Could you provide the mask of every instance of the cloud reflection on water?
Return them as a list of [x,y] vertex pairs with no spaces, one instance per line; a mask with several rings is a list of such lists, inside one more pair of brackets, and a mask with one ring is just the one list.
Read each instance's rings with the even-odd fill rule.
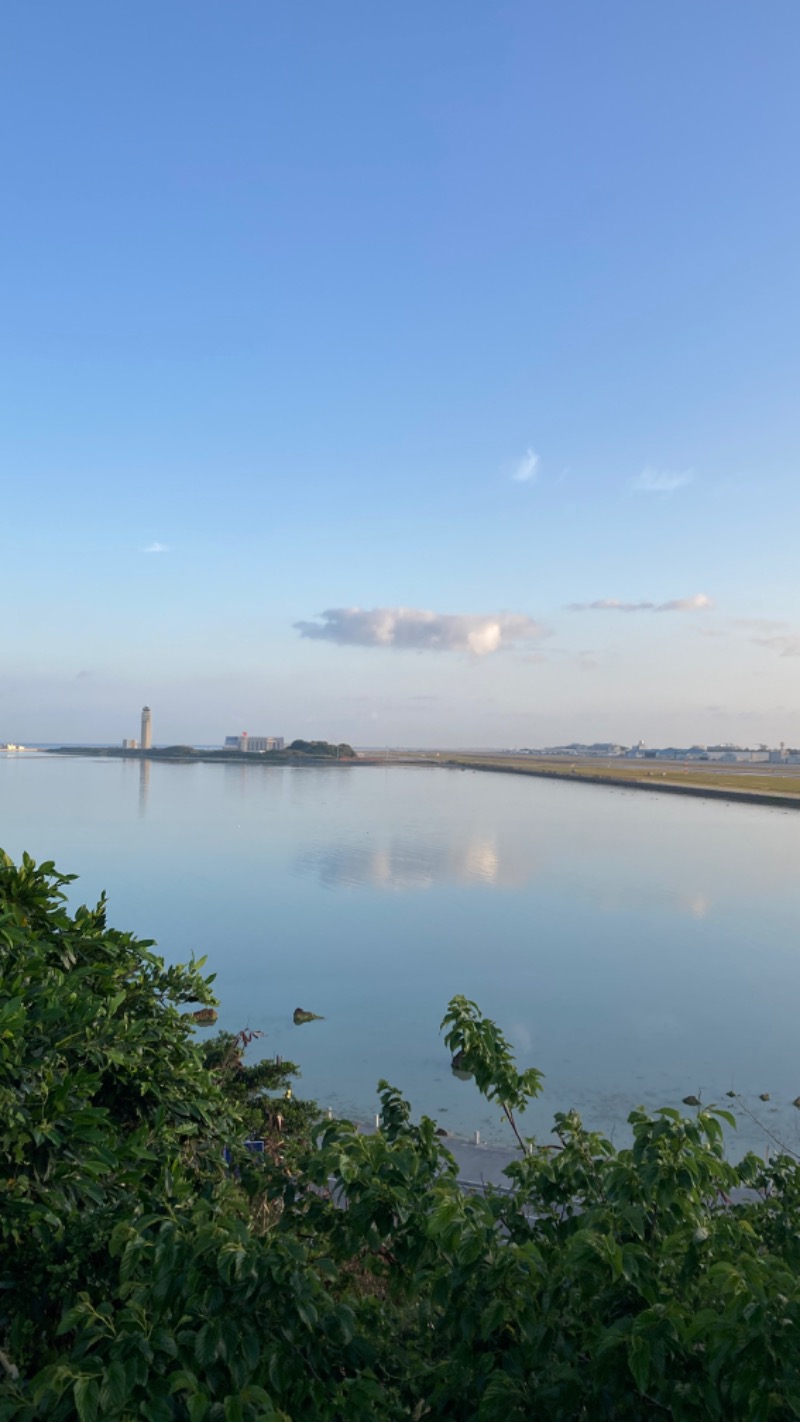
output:
[[503,883],[497,844],[490,838],[476,837],[460,844],[433,843],[409,837],[398,837],[389,843],[375,847],[352,844],[337,845],[331,844],[319,845],[298,855],[294,862],[295,873],[315,875],[327,887],[357,888],[366,886],[393,891],[426,890],[443,883],[497,886]]
[[509,890],[520,889],[538,879],[555,885],[571,879],[571,892],[577,899],[591,902],[600,913],[672,913],[699,921],[707,919],[713,910],[713,899],[705,890],[636,879],[625,885],[590,879],[581,882],[571,873],[568,861],[539,842],[534,844],[510,835],[504,844],[498,835],[474,834],[465,839],[446,842],[419,835],[396,835],[389,842],[374,846],[355,843],[320,843],[299,853],[292,862],[295,874],[315,876],[324,887],[351,889],[367,887],[395,892],[427,891],[446,884]]

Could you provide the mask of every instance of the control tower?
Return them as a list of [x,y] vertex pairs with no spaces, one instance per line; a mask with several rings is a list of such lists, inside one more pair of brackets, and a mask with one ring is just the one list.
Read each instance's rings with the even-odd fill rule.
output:
[[151,712],[149,706],[144,706],[141,715],[141,725],[140,750],[146,750],[150,749],[152,744],[151,737]]

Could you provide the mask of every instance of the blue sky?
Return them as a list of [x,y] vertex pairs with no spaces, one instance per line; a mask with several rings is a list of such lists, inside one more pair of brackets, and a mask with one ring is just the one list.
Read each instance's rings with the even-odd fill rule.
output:
[[800,741],[800,432],[798,428],[800,191],[796,181],[800,104],[796,75],[800,12],[794,0],[565,3],[278,4],[276,0],[138,0],[135,6],[44,0],[0,15],[0,105],[5,138],[0,345],[0,584],[5,612],[0,667],[0,739],[112,740],[135,733],[142,701],[153,706],[155,741],[216,741],[233,732],[331,736],[363,744],[537,745],[563,739]]

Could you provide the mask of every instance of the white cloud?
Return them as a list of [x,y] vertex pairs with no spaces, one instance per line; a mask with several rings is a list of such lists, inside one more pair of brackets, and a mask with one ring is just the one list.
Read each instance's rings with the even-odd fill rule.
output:
[[670,494],[692,482],[693,475],[690,471],[680,472],[656,470],[648,466],[643,472],[631,481],[631,488],[638,491],[654,493]]
[[612,611],[625,613],[648,612],[683,612],[704,611],[712,609],[715,605],[712,599],[704,594],[700,593],[684,598],[674,599],[661,603],[655,603],[651,601],[641,601],[635,602],[609,598],[598,599],[589,603],[572,603],[567,606],[567,610],[575,612],[592,611]]
[[686,598],[672,600],[656,606],[655,611],[661,612],[706,611],[712,609],[715,605],[713,599],[703,593],[699,593]]
[[539,462],[539,456],[529,447],[514,469],[511,476],[512,480],[518,482],[533,482],[537,478]]
[[141,548],[141,551],[149,554],[155,554],[164,553],[170,551],[170,547],[159,542],[155,541]]
[[531,642],[544,635],[543,628],[529,616],[521,614],[448,614],[413,608],[385,608],[365,609],[357,608],[329,609],[319,614],[320,621],[301,621],[294,624],[302,637],[346,645],[449,652],[468,652],[476,656],[483,656],[522,642]]

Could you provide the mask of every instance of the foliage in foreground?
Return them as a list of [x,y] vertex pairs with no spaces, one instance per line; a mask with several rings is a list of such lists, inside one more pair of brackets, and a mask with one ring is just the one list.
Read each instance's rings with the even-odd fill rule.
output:
[[[724,1157],[719,1111],[632,1113],[633,1146],[623,1151],[584,1129],[575,1112],[556,1117],[556,1147],[528,1142],[509,1172],[509,1190],[465,1195],[431,1120],[414,1123],[400,1094],[383,1082],[381,1130],[367,1137],[345,1122],[320,1123],[312,1144],[299,1117],[289,1151],[280,1147],[287,1123],[268,1089],[283,1086],[289,1066],[243,1076],[242,1040],[221,1037],[201,1049],[186,1005],[213,1001],[201,964],[167,968],[148,944],[106,926],[104,904],[69,915],[63,903],[66,879],[26,858],[18,869],[0,855],[0,1418],[22,1422],[110,1419],[330,1422],[369,1419],[638,1422],[658,1417],[780,1422],[800,1415],[800,1174],[792,1158],[730,1165]],[[541,1083],[538,1072],[517,1072],[509,1044],[473,1004],[455,997],[443,1025],[461,1068],[511,1120]],[[262,1158],[234,1149],[230,1168],[222,1153],[260,1125],[272,1147]]]

